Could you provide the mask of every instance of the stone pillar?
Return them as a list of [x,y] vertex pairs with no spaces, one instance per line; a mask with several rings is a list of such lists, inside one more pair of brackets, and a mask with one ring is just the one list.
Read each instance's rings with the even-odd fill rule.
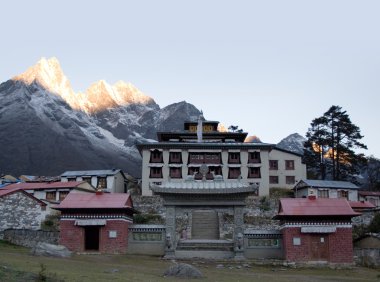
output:
[[235,224],[234,231],[234,241],[235,259],[237,260],[241,260],[245,259],[244,254],[244,218],[243,207],[238,206],[234,206],[234,226]]
[[167,206],[166,209],[166,230],[165,251],[165,258],[174,258],[175,256],[176,242],[176,217],[175,206]]

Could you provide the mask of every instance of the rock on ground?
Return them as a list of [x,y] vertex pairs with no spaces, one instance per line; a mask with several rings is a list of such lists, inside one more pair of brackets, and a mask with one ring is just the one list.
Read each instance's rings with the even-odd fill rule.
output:
[[179,263],[171,266],[165,271],[164,276],[171,276],[183,278],[202,278],[203,276],[201,272],[195,267],[191,265],[183,263]]
[[30,252],[34,255],[43,256],[62,257],[70,257],[72,253],[64,246],[60,245],[55,245],[47,243],[39,242]]

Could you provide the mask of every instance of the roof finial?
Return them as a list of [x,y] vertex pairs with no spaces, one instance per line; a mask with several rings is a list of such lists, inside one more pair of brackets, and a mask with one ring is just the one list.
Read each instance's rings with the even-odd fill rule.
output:
[[198,118],[197,133],[198,143],[202,142],[203,134],[203,116],[202,111]]

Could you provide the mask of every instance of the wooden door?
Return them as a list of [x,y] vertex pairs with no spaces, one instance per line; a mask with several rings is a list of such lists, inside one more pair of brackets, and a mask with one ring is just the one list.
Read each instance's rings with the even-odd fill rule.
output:
[[310,236],[310,259],[316,261],[328,261],[329,257],[329,253],[328,236],[325,234],[313,234],[311,235]]

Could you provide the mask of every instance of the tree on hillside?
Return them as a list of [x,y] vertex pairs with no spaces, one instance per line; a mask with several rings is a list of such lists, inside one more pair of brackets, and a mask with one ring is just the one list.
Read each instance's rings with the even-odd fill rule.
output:
[[328,177],[334,180],[344,180],[351,174],[355,173],[357,164],[366,160],[363,154],[357,154],[352,150],[356,148],[367,149],[367,146],[358,141],[364,137],[360,133],[359,127],[352,123],[347,113],[339,106],[333,105],[323,116],[316,118],[311,122],[311,126],[306,134],[307,140],[304,145],[305,153],[305,158],[304,160],[308,167],[309,173],[309,177],[324,179]]
[[372,191],[376,191],[380,190],[380,160],[374,157],[375,156],[371,156],[367,158],[366,174],[367,186],[366,188]]

